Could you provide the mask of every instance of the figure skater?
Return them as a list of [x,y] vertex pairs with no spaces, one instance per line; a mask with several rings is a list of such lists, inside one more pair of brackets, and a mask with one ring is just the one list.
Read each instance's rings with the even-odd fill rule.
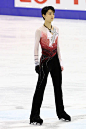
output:
[[[35,67],[35,71],[36,71],[38,75],[38,79],[37,83],[36,88],[33,99],[31,112],[30,117],[30,124],[33,123],[33,124],[36,123],[36,124],[39,123],[40,125],[44,122],[43,121],[40,117],[40,109],[42,104],[45,87],[47,82],[47,78],[50,71],[50,76],[51,74],[54,90],[55,99],[56,111],[57,115],[59,119],[62,119],[66,121],[71,121],[71,117],[65,112],[64,107],[63,101],[62,84],[62,72],[64,69],[62,62],[62,61],[59,44],[59,30],[56,26],[52,26],[51,23],[53,21],[54,17],[55,9],[51,6],[45,6],[41,11],[43,19],[45,20],[44,24],[39,28],[36,30],[35,35],[34,55]],[[38,50],[39,52],[39,43],[40,43],[42,51],[42,54],[40,58],[40,63],[38,58],[39,57]]]

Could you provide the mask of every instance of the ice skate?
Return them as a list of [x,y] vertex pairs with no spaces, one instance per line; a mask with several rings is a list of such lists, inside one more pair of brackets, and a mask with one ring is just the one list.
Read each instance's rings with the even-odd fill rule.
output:
[[42,125],[43,121],[40,117],[41,116],[33,116],[35,117],[31,117],[30,120],[30,124],[33,123],[31,124],[36,124],[37,125],[38,124]]
[[58,117],[60,119],[62,119],[66,121],[71,121],[71,118],[65,111],[61,113]]

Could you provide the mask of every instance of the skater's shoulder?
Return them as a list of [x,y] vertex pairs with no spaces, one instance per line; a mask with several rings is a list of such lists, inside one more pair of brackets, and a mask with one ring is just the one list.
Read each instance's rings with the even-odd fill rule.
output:
[[59,33],[59,28],[57,26],[52,26],[58,31]]
[[38,28],[36,30],[37,33],[41,33],[39,34],[42,36],[41,34],[43,33],[47,34],[47,30],[43,25]]
[[38,33],[39,33],[43,30],[43,26],[41,26],[37,28],[36,31]]
[[40,35],[40,28],[38,28],[35,30],[35,34]]

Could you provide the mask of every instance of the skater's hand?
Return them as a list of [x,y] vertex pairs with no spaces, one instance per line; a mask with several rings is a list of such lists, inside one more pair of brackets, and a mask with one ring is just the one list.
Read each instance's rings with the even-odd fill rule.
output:
[[34,67],[36,68],[35,69],[36,73],[40,74],[39,73],[39,65],[38,65]]
[[64,67],[62,65],[61,68],[62,72],[64,69]]

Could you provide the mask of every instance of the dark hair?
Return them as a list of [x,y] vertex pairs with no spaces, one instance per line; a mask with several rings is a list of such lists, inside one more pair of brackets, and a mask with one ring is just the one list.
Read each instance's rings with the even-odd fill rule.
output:
[[[53,6],[46,6],[42,8],[41,13],[43,15],[44,14],[45,16],[47,12],[50,8],[55,14],[55,10]],[[42,16],[43,18],[44,20],[46,19]]]

